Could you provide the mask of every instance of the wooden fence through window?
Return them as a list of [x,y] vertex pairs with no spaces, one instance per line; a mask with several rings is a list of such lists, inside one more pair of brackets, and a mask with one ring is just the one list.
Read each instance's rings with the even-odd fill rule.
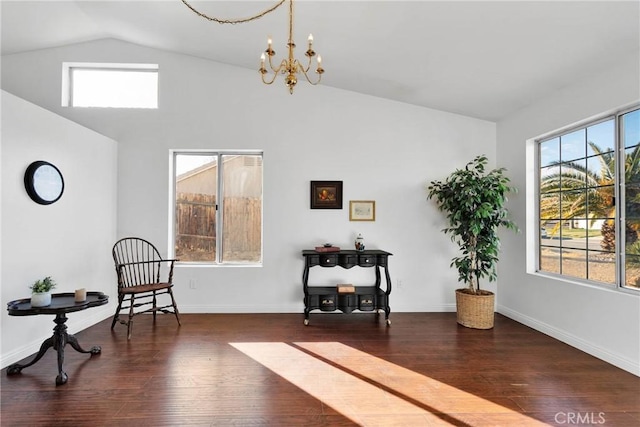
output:
[[[216,197],[212,195],[189,193],[178,193],[176,200],[176,257],[183,261],[216,261]],[[226,198],[224,202],[224,237],[223,244],[225,261],[252,262],[261,261],[261,235],[262,217],[261,210],[262,206],[260,198],[235,197],[237,198]]]

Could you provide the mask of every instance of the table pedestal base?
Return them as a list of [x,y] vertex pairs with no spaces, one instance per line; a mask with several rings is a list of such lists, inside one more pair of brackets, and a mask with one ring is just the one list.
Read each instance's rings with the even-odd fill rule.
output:
[[7,375],[21,374],[21,370],[34,364],[40,360],[50,347],[57,351],[58,370],[59,374],[56,378],[56,385],[61,385],[66,383],[68,379],[67,374],[63,371],[64,353],[64,347],[68,344],[80,353],[90,353],[91,355],[100,354],[101,350],[101,346],[94,346],[89,350],[84,350],[79,344],[75,336],[67,333],[67,326],[65,325],[67,318],[65,313],[58,313],[54,320],[55,324],[53,336],[45,340],[42,344],[36,356],[29,363],[23,364],[14,363],[7,368]]

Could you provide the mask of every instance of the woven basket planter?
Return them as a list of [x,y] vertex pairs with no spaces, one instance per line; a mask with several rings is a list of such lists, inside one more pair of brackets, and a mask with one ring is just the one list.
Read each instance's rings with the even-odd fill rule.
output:
[[466,289],[456,289],[457,323],[467,327],[477,329],[491,329],[494,325],[494,318],[495,296],[492,292],[484,291],[480,294],[475,294],[465,293]]

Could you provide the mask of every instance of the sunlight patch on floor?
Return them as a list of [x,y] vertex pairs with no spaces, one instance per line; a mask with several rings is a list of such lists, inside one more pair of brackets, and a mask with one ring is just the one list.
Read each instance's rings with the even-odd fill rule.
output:
[[[526,426],[547,425],[510,409],[412,371],[337,342],[293,343],[305,351],[285,343],[275,342],[271,343],[229,343],[237,349],[353,421],[363,426],[454,425],[470,426],[479,425],[513,425]],[[337,368],[331,364],[340,365],[343,369]],[[315,353],[317,358],[306,352]]]

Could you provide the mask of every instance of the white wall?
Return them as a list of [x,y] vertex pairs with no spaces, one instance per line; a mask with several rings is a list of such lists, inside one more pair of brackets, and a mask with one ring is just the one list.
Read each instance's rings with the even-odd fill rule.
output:
[[[1,363],[3,367],[37,351],[42,341],[53,334],[53,316],[39,316],[19,317],[9,316],[4,308],[7,302],[30,296],[29,285],[38,279],[51,275],[58,285],[54,292],[70,292],[84,287],[91,291],[101,291],[111,296],[110,304],[68,315],[67,325],[70,333],[83,329],[111,315],[115,309],[113,279],[114,273],[110,252],[116,232],[117,143],[112,140],[2,90],[1,173],[2,182],[1,229],[1,290],[3,310],[0,315],[2,342]],[[31,200],[25,191],[23,179],[27,165],[36,160],[46,160],[56,165],[62,172],[65,182],[64,194],[58,202],[50,205],[38,205]]]
[[[175,275],[177,299],[182,312],[303,312],[301,278],[303,260],[299,251],[327,241],[351,249],[356,232],[363,232],[367,246],[393,252],[389,267],[392,279],[403,285],[394,287],[390,302],[392,311],[440,311],[453,309],[457,275],[447,266],[456,249],[440,231],[445,222],[432,203],[425,201],[427,181],[443,177],[456,167],[461,167],[475,155],[483,153],[495,159],[495,124],[322,86],[312,87],[301,82],[291,96],[281,82],[268,87],[261,83],[258,72],[110,40],[2,57],[2,84],[4,89],[119,141],[118,160],[118,236],[138,235],[157,243],[166,254],[168,222],[169,150],[178,148],[209,149],[264,149],[264,266],[259,268],[178,268]],[[159,110],[68,109],[60,107],[60,73],[62,61],[123,62],[159,63]],[[342,180],[344,184],[344,210],[309,210],[309,182],[313,180]],[[373,270],[335,268],[312,271],[312,279],[330,283],[373,281]],[[376,200],[376,222],[348,222],[348,200]],[[189,280],[196,280],[196,290],[188,288]]]
[[636,374],[640,376],[640,299],[637,293],[632,294],[545,277],[527,272],[527,251],[532,254],[535,236],[535,225],[532,221],[535,210],[533,188],[533,143],[527,145],[526,140],[640,100],[639,60],[637,52],[609,70],[559,90],[555,95],[513,114],[498,124],[498,163],[508,168],[515,185],[521,189],[529,186],[530,191],[522,191],[512,199],[510,206],[516,220],[520,225],[531,225],[520,235],[504,234],[503,244],[505,249],[499,268],[498,311]]

